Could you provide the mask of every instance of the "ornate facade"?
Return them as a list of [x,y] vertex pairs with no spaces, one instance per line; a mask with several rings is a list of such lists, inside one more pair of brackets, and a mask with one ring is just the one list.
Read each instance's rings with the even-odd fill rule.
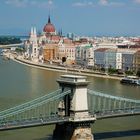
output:
[[43,56],[41,52],[42,52],[42,47],[39,46],[37,35],[36,30],[36,28],[31,28],[31,33],[30,34],[29,41],[28,39],[25,43],[25,47],[26,51],[24,56],[25,58],[35,62],[39,62],[39,61],[43,62]]
[[41,34],[38,36],[37,37],[36,29],[34,28],[31,29],[30,37],[28,41],[25,44],[26,51],[25,56],[26,59],[29,59],[35,62],[41,61],[42,62],[57,62],[62,63],[62,59],[66,58],[66,63],[69,64],[75,64],[75,45],[72,41],[72,40],[62,36],[62,30],[61,33],[57,34],[55,27],[51,22],[50,15],[48,18],[48,23],[44,26],[42,34]]

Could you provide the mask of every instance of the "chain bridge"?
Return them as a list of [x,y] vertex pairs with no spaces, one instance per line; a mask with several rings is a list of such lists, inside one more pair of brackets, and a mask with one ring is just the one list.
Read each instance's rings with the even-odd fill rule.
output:
[[[129,99],[121,97],[113,96],[108,94],[102,93],[88,89],[84,86],[87,86],[88,82],[86,81],[82,81],[84,76],[81,76],[82,78],[80,80],[78,79],[80,76],[76,76],[75,80],[74,77],[70,76],[62,76],[62,78],[57,81],[60,85],[60,89],[46,95],[25,103],[0,112],[0,131],[6,130],[23,128],[28,127],[32,127],[53,124],[69,123],[74,122],[72,123],[81,122],[87,122],[91,123],[93,121],[101,119],[105,119],[113,117],[119,117],[133,115],[140,115],[140,100]],[[86,102],[86,97],[87,99],[87,106],[85,102]],[[82,108],[81,110],[79,109]]]

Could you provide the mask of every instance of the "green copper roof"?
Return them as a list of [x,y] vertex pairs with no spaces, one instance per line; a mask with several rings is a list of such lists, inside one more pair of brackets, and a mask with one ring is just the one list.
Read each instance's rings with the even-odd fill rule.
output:
[[92,48],[94,46],[90,45],[88,45],[83,48],[87,49]]

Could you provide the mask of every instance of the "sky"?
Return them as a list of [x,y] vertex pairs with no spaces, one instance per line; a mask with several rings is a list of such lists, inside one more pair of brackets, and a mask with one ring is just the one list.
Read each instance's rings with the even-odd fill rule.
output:
[[140,0],[0,0],[0,35],[29,35],[31,27],[36,27],[38,32],[42,32],[44,26],[48,20],[48,15],[52,16],[51,17],[51,21],[54,25],[57,31],[62,30],[63,34],[65,35],[70,32],[70,33],[74,33],[77,35],[84,36],[140,36]]

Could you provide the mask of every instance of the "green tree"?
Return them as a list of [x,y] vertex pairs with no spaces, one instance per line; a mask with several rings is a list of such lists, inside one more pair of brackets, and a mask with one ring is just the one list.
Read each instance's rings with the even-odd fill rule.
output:
[[113,74],[119,72],[117,70],[113,68],[109,68],[108,71],[108,73]]
[[139,78],[140,76],[140,70],[138,70],[136,74]]
[[103,72],[105,72],[105,68],[102,67],[101,70]]
[[17,44],[22,42],[20,39],[20,38],[9,36],[11,37],[6,36],[8,37],[2,36],[0,38],[0,45],[4,45],[13,44]]
[[14,51],[19,52],[24,52],[25,51],[24,48],[18,48],[20,47],[16,48],[16,50]]
[[129,71],[125,71],[125,74],[129,75],[133,75],[133,72],[128,70]]

